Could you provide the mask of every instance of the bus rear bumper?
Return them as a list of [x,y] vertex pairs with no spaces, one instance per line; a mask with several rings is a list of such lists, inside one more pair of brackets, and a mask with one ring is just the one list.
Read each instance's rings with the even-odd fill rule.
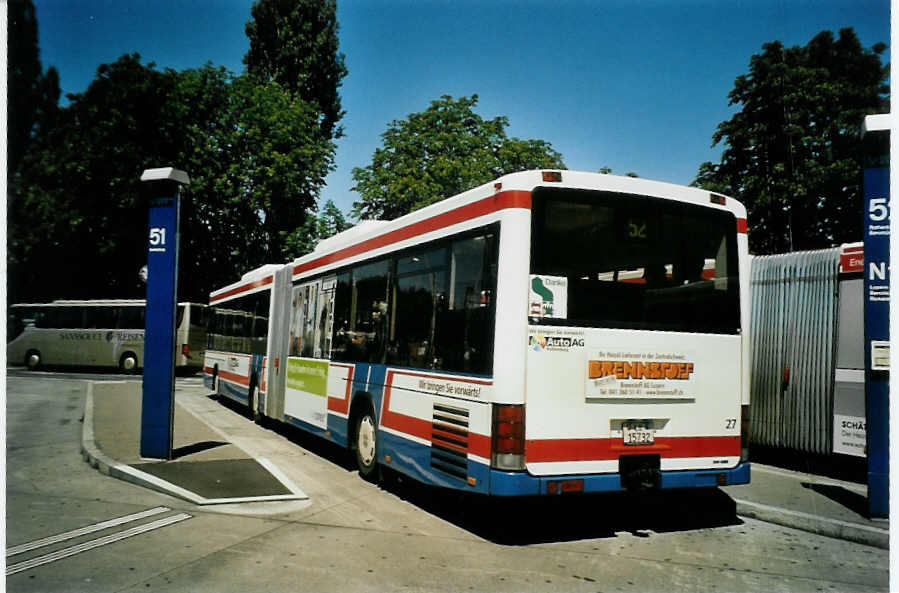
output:
[[[605,474],[534,476],[524,472],[505,472],[497,470],[490,470],[490,479],[489,494],[496,496],[536,496],[562,494],[568,492],[611,492],[624,490],[620,473]],[[662,471],[659,485],[659,489],[681,489],[746,484],[750,482],[750,462],[745,462],[731,469],[675,471]]]

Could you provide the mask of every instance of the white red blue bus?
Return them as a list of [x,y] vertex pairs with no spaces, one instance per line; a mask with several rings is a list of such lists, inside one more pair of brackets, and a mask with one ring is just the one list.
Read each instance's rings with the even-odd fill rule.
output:
[[[7,359],[12,363],[20,363],[32,370],[47,365],[74,366],[118,367],[123,373],[139,372],[144,359],[145,300],[107,299],[102,300],[57,300],[50,303],[23,303],[10,306],[7,328]],[[198,371],[202,368],[206,338],[206,305],[194,303],[178,303],[175,336],[175,365],[177,369]]]
[[210,305],[261,315],[265,309],[231,305],[264,293],[268,302],[267,347],[244,366],[240,353],[207,352],[206,377],[220,391],[227,380],[256,413],[291,424],[354,450],[361,475],[372,478],[383,465],[428,484],[499,496],[543,495],[650,488],[710,487],[749,482],[747,444],[749,399],[749,266],[745,207],[733,199],[706,191],[640,179],[567,171],[532,171],[509,175],[392,221],[366,222],[320,243],[315,251],[283,267],[267,266],[210,295]]

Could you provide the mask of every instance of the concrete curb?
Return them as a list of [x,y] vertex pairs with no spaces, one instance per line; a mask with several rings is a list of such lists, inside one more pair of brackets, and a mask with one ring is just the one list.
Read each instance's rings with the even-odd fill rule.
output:
[[821,535],[889,550],[889,531],[865,525],[825,518],[809,514],[742,500],[734,499],[736,503],[736,511],[737,515]]
[[88,381],[86,390],[81,450],[83,459],[102,474],[115,478],[199,505],[296,500],[305,500],[309,497],[282,473],[276,466],[266,459],[255,459],[264,467],[293,494],[232,498],[221,498],[209,499],[152,475],[116,461],[103,453],[96,442],[93,419],[93,381]]

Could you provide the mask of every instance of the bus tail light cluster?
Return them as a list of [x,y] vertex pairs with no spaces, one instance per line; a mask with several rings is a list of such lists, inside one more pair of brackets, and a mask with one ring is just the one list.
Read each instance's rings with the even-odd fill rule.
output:
[[493,408],[491,462],[493,469],[519,471],[524,469],[525,431],[525,410],[523,405],[495,404]]
[[743,405],[741,408],[741,430],[740,434],[741,440],[741,462],[748,461],[749,455],[749,447],[750,411],[750,405]]
[[190,358],[190,348],[188,344],[183,344],[181,350],[182,355],[188,358]]

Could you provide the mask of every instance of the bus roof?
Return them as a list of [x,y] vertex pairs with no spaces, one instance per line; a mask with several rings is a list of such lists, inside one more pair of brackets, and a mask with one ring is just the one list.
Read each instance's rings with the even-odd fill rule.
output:
[[[10,305],[10,307],[44,307],[67,306],[145,306],[147,300],[143,299],[100,299],[86,300],[64,299],[60,299],[47,303],[18,303]],[[179,302],[178,305],[194,305],[205,306],[203,303]]]
[[260,291],[265,287],[270,286],[273,282],[275,272],[284,267],[284,264],[266,264],[244,274],[239,281],[233,283],[221,288],[212,291],[209,296],[210,304],[221,301],[233,296],[247,294]]
[[350,229],[321,242],[314,251],[294,260],[291,264],[294,277],[313,270],[434,231],[510,208],[530,208],[530,193],[538,187],[581,189],[640,195],[669,199],[731,211],[738,220],[742,220],[745,233],[746,209],[741,203],[731,198],[700,189],[645,179],[567,170],[535,170],[510,174],[390,221],[365,221]]

